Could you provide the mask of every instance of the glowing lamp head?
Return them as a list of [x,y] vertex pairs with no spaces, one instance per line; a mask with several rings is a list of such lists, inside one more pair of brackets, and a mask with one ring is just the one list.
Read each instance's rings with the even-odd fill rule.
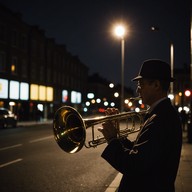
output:
[[124,38],[125,34],[126,31],[124,26],[122,25],[117,25],[114,30],[115,35],[120,38]]

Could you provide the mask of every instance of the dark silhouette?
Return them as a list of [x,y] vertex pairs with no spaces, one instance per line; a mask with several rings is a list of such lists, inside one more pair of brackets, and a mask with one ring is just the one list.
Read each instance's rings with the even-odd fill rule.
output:
[[[137,136],[136,140],[133,142],[126,138],[118,138],[118,131],[112,122],[107,122],[103,124],[103,128],[98,129],[101,131],[108,142],[108,144],[101,156],[116,169],[123,174],[123,175],[118,192],[139,192],[143,191],[152,192],[174,192],[175,190],[174,184],[176,177],[181,153],[182,139],[182,128],[179,114],[172,105],[170,99],[166,96],[169,89],[170,82],[175,81],[171,76],[170,66],[165,62],[158,60],[148,60],[143,63],[138,76],[132,80],[138,82],[137,89],[138,94],[141,96],[143,103],[149,105],[150,107],[144,124]],[[118,113],[118,109],[110,108],[105,111],[107,115]]]

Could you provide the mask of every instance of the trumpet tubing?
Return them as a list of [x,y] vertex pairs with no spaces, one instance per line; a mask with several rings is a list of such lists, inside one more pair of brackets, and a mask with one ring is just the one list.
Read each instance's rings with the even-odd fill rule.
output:
[[[119,132],[119,137],[127,137],[129,133],[130,134],[139,131],[141,127],[143,124],[143,117],[146,112],[147,111],[135,112],[126,112],[108,116],[104,116],[88,119],[83,119],[81,115],[79,114],[77,110],[69,106],[63,106],[57,110],[54,116],[53,123],[53,129],[54,137],[57,143],[60,147],[63,150],[68,153],[75,153],[81,150],[83,146],[88,147],[86,148],[95,147],[101,144],[106,143],[106,141],[104,137],[98,136],[96,138],[95,133],[94,126],[107,121],[114,121],[119,122],[125,120],[131,120],[131,128],[127,127]],[[91,140],[86,142],[86,129],[90,128],[91,126],[92,132],[92,138]],[[139,127],[137,130],[135,127],[135,118],[137,118],[139,122]]]

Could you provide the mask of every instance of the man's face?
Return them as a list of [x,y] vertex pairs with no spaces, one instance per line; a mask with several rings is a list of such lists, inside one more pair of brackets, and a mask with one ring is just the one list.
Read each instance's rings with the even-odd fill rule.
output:
[[153,103],[155,91],[154,86],[154,80],[143,79],[139,79],[141,80],[138,80],[137,88],[136,92],[140,95],[138,96],[141,96],[142,100],[143,103],[149,105],[149,106]]

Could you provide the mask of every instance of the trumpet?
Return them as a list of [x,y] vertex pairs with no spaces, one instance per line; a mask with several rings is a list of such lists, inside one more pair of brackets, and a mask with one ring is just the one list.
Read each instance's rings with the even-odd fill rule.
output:
[[[128,128],[128,126],[124,129],[123,130],[119,130],[119,137],[126,137],[130,134],[137,132],[140,130],[143,124],[144,120],[144,116],[148,110],[144,110],[139,112],[130,111],[108,116],[103,116],[92,118],[87,119],[83,119],[79,112],[74,108],[70,106],[63,106],[57,110],[54,116],[53,123],[53,129],[54,137],[57,143],[60,147],[63,150],[68,153],[75,153],[81,150],[84,145],[86,148],[97,147],[97,146],[107,142],[105,138],[100,136],[95,137],[95,125],[106,122],[107,121],[114,121],[118,122],[126,120],[126,121],[130,121],[131,119],[131,128]],[[86,129],[87,129],[91,127],[92,129],[92,138],[91,140],[86,142]],[[136,121],[138,121],[139,125],[136,130]]]

